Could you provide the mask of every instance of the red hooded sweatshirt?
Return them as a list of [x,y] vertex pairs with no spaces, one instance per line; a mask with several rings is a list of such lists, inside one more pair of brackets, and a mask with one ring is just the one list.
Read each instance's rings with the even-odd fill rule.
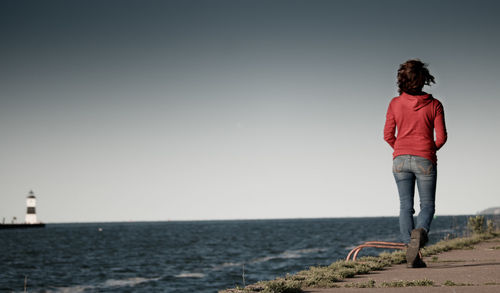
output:
[[[384,140],[389,143],[394,150],[393,157],[394,158],[400,155],[414,155],[426,158],[437,164],[436,151],[443,146],[447,139],[447,135],[445,123],[443,106],[438,100],[433,98],[431,94],[415,95],[411,95],[403,92],[401,95],[392,99],[387,110],[386,121],[384,129]],[[437,137],[434,140],[434,129]],[[397,137],[395,135],[397,127]]]

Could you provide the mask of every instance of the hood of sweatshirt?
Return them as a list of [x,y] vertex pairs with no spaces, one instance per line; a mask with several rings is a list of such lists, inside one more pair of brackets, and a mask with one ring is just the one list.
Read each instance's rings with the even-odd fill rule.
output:
[[433,99],[432,95],[426,93],[422,95],[411,95],[407,93],[403,92],[401,96],[405,102],[406,105],[416,111],[420,109],[430,103]]

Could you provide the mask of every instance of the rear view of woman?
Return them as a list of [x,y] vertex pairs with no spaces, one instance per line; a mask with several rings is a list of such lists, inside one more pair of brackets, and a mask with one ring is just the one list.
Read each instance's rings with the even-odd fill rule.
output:
[[[428,234],[435,210],[435,197],[437,174],[437,161],[436,152],[443,146],[447,139],[443,107],[441,103],[431,95],[422,91],[424,86],[435,82],[426,65],[416,58],[400,65],[397,76],[397,80],[400,95],[392,99],[387,110],[384,132],[384,139],[394,149],[393,156],[393,172],[398,190],[400,202],[400,209],[399,222],[402,241],[408,244],[406,256],[408,267],[427,267],[419,256],[419,251],[428,240]],[[416,226],[413,220],[415,184],[417,185],[420,202],[420,211],[418,215]]]

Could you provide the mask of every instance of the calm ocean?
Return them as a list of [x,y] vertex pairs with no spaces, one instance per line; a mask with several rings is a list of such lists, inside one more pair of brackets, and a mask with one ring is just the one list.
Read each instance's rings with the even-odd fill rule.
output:
[[[302,270],[314,265],[326,265],[343,258],[353,246],[371,240],[398,241],[398,219],[394,217],[369,218],[303,219],[220,221],[111,223],[67,224],[48,224],[45,229],[19,230],[0,230],[0,292],[22,292],[26,275],[28,292],[211,292],[243,284],[243,268],[246,284],[269,279]],[[436,242],[447,235],[460,236],[465,232],[467,216],[437,216],[433,223],[429,241]],[[378,254],[381,250],[362,250],[361,255]]]

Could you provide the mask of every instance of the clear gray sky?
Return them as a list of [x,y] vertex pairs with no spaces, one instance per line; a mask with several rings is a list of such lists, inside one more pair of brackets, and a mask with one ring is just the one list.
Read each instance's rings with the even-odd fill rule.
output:
[[410,58],[421,58],[435,76],[438,84],[426,89],[444,104],[450,140],[438,153],[437,214],[469,214],[500,204],[498,187],[500,159],[499,71],[500,65],[500,6],[497,1],[267,1],[189,1],[4,1],[0,2],[0,218],[24,218],[26,194],[33,189],[38,198],[38,218],[47,222],[324,217],[397,216],[398,196],[391,170],[392,150],[383,140],[385,113],[390,99],[397,95],[396,72],[399,64]]

